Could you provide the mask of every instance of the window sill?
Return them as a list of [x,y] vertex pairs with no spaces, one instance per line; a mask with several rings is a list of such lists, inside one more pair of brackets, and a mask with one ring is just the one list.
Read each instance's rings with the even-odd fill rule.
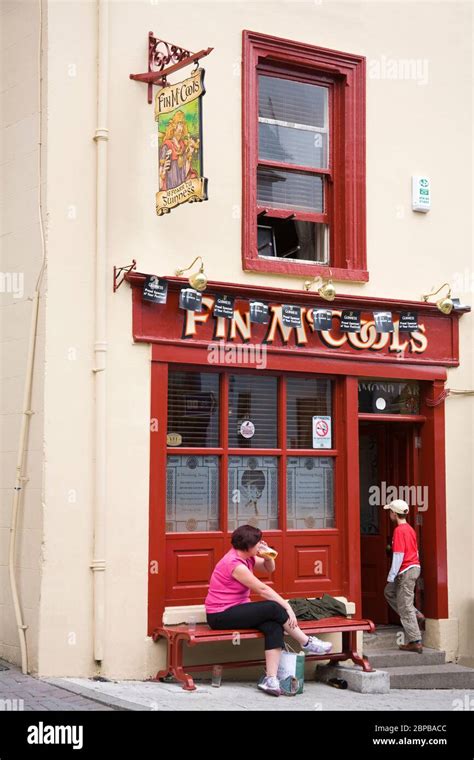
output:
[[364,283],[369,281],[369,272],[366,270],[336,267],[310,263],[302,263],[295,260],[290,261],[282,259],[278,260],[274,260],[267,258],[247,258],[243,263],[243,267],[244,271],[273,273],[310,278],[318,276],[325,278],[330,278],[337,281],[350,281],[358,283]]

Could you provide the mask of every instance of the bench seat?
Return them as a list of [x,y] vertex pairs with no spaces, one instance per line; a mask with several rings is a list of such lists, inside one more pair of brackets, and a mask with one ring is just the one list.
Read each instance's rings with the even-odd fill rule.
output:
[[[224,630],[212,629],[206,624],[201,623],[191,624],[182,624],[174,625],[163,625],[153,630],[152,637],[155,642],[163,638],[167,640],[167,665],[164,670],[160,670],[152,681],[161,681],[172,676],[182,683],[183,689],[191,691],[196,689],[191,673],[198,671],[207,671],[212,669],[214,663],[191,665],[184,665],[184,643],[190,647],[202,644],[208,644],[216,642],[235,641],[236,636],[241,640],[264,638],[263,632],[255,629],[242,629]],[[368,658],[357,653],[357,631],[373,633],[375,629],[373,621],[366,619],[358,619],[342,617],[331,617],[318,620],[298,621],[299,627],[307,634],[342,633],[342,647],[340,652],[332,652],[325,654],[305,654],[305,660],[319,660],[335,662],[346,660],[352,660],[354,664],[359,665],[367,672],[373,671]],[[219,663],[224,668],[238,668],[265,664],[265,659],[254,659]]]

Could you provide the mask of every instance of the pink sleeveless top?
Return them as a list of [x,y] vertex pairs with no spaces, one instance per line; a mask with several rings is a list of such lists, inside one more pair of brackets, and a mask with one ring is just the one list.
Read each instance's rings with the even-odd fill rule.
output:
[[255,565],[255,557],[250,557],[245,560],[237,554],[237,550],[232,547],[216,565],[210,579],[208,593],[205,600],[205,605],[206,611],[211,613],[220,612],[232,606],[244,603],[250,602],[250,589],[239,582],[231,575],[234,569],[240,562],[252,572]]

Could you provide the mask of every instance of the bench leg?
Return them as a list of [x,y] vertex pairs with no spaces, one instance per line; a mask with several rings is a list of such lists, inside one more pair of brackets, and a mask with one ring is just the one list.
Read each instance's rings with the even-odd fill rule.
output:
[[364,672],[375,672],[371,665],[367,657],[362,655],[359,655],[357,651],[357,631],[352,631],[348,633],[349,641],[349,646],[350,658],[356,665],[360,665],[363,669]]
[[183,665],[183,652],[184,638],[176,636],[174,642],[170,672],[174,675],[177,680],[182,682],[183,689],[190,691],[197,690],[193,679],[191,675],[185,672]]
[[[162,680],[170,675],[170,665],[172,661],[172,656],[173,644],[172,637],[166,636],[167,648],[166,665],[165,669],[158,671],[154,679],[152,680]],[[158,637],[153,639],[157,642]]]
[[184,689],[189,691],[196,690],[193,678],[185,672],[182,665],[183,653],[183,647],[184,639],[172,634],[166,636],[167,644],[167,666],[162,670],[158,671],[153,681],[162,681],[168,677],[173,677],[182,683]]

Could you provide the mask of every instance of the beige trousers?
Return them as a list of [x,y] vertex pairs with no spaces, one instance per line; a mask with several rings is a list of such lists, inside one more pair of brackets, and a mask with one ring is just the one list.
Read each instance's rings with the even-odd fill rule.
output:
[[421,640],[422,638],[416,616],[416,612],[414,604],[414,596],[416,583],[421,571],[419,566],[413,566],[401,574],[397,575],[394,582],[388,582],[383,593],[387,601],[394,610],[399,616],[406,636],[407,642]]

